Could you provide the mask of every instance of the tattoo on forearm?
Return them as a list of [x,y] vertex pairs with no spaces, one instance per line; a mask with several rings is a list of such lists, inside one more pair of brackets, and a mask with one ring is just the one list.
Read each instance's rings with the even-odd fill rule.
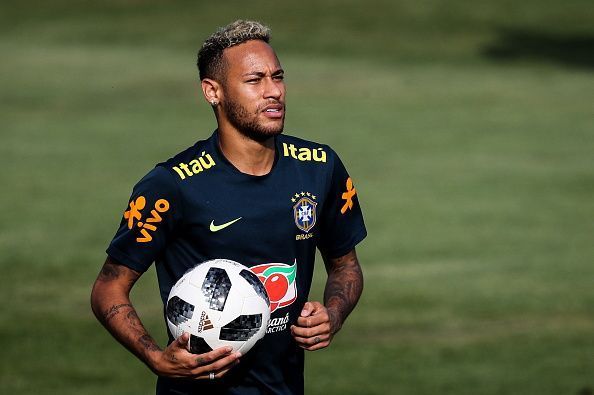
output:
[[153,351],[160,350],[153,338],[147,333],[136,311],[133,309],[126,314],[126,319],[129,327],[136,332],[142,334],[138,339],[140,343],[145,349],[149,351]]
[[129,328],[131,334],[137,334],[131,336],[139,336],[137,339],[144,350],[149,351],[160,351],[159,347],[151,336],[146,331],[137,313],[132,304],[127,303],[113,306],[107,310],[104,316],[104,321],[106,324],[114,317],[120,313],[125,309],[129,309],[125,317],[126,326]]
[[146,334],[145,334],[141,336],[138,340],[145,350],[150,351],[160,351],[160,349],[150,335]]
[[109,322],[112,318],[119,314],[121,310],[125,308],[129,308],[133,310],[134,312],[133,307],[131,304],[127,303],[126,304],[112,305],[103,315],[103,319],[105,323]]
[[353,309],[358,301],[363,289],[363,278],[360,266],[355,253],[353,252],[342,257],[330,260],[328,267],[328,278],[324,293],[324,302],[326,306],[335,308],[339,315],[330,316],[334,330],[339,330],[344,321]]
[[130,325],[134,327],[143,327],[139,317],[134,309],[130,311],[129,311],[126,317]]
[[93,289],[92,302],[93,310],[99,320],[117,340],[146,363],[149,364],[149,353],[162,350],[145,329],[136,311],[129,300],[129,293],[133,285],[142,274],[118,263],[108,257],[100,272]]

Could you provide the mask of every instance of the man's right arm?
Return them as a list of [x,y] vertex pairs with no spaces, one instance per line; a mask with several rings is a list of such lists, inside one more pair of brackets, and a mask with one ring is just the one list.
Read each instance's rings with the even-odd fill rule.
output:
[[212,371],[219,378],[239,362],[240,353],[232,353],[230,348],[220,348],[204,354],[193,354],[188,352],[186,346],[190,335],[185,334],[173,342],[164,350],[160,348],[144,327],[129,298],[130,290],[142,274],[118,263],[108,257],[94,284],[91,296],[91,306],[96,317],[116,339],[149,367],[156,375],[172,377],[183,377],[199,379],[207,379]]

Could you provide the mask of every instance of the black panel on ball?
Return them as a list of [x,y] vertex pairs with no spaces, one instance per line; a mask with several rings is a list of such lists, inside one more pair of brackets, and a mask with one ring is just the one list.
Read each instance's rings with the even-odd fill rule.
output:
[[190,353],[197,354],[201,354],[206,353],[212,351],[212,348],[207,344],[203,338],[193,335],[191,335],[189,345],[190,345],[189,350]]
[[205,277],[201,290],[209,307],[210,308],[217,311],[223,311],[225,304],[231,288],[231,281],[224,269],[213,267],[211,267]]
[[235,341],[246,341],[254,335],[258,331],[262,324],[262,314],[255,314],[253,315],[241,315],[221,328],[219,338],[220,340]]
[[241,276],[253,287],[257,294],[261,296],[266,302],[269,307],[270,305],[269,298],[265,288],[261,281],[258,279],[257,275],[252,272],[245,269],[240,272]]
[[173,296],[167,303],[166,312],[167,317],[172,324],[178,325],[192,318],[194,309],[194,306],[188,303],[182,299],[177,296]]

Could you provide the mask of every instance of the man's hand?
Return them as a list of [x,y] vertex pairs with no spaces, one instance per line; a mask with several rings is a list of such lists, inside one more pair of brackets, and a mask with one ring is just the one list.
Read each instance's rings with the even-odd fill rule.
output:
[[214,378],[220,378],[225,374],[233,367],[238,364],[241,353],[238,352],[232,353],[232,347],[223,347],[204,354],[192,354],[187,349],[187,344],[189,340],[189,334],[185,333],[174,341],[150,364],[154,372],[161,376],[198,379],[210,379],[210,373],[214,373]]
[[306,350],[313,351],[327,347],[331,342],[334,335],[338,330],[337,323],[337,314],[333,309],[328,309],[319,302],[306,302],[297,321],[297,325],[291,326],[291,332],[295,340],[300,347]]
[[344,322],[357,303],[363,288],[363,275],[354,249],[341,257],[331,258],[323,256],[328,275],[328,277],[324,291],[324,305],[318,302],[306,302],[297,320],[297,324],[291,327],[292,334],[299,346],[311,351],[327,347],[336,333],[340,330]]

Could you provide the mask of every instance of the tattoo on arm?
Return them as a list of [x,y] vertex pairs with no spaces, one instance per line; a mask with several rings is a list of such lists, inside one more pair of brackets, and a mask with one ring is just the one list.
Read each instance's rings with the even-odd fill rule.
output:
[[142,274],[137,272],[136,271],[115,262],[108,257],[101,270],[97,279],[98,282],[107,282],[119,280],[127,280],[127,285],[130,289]]
[[113,280],[117,278],[121,275],[121,269],[120,265],[115,264],[107,262],[103,265],[98,278],[104,281]]
[[145,351],[160,351],[159,347],[152,337],[148,334],[132,304],[127,303],[113,306],[106,311],[104,315],[104,321],[106,324],[113,318],[125,309],[129,309],[129,310],[125,317],[126,326],[131,330],[139,334],[138,341]]
[[354,308],[358,301],[363,289],[363,275],[354,249],[353,251],[339,258],[331,259],[325,259],[325,263],[328,271],[328,277],[324,293],[324,303],[327,307],[335,310],[338,314],[331,314],[331,322],[334,333],[338,331],[347,317]]
[[[150,351],[159,351],[161,350],[154,340],[150,335],[146,334],[140,336],[138,340],[145,350]],[[173,356],[173,360],[175,360],[175,356]]]
[[160,349],[153,338],[147,333],[136,311],[133,308],[127,313],[126,318],[127,322],[130,328],[132,328],[139,333],[142,335],[138,338],[138,341],[146,351],[160,351]]
[[133,307],[130,303],[126,303],[124,304],[120,304],[111,306],[103,315],[103,319],[105,323],[109,322],[112,318],[119,314],[121,310],[125,308],[129,308],[133,311]]
[[138,315],[134,309],[133,308],[126,316],[130,326],[135,327],[142,327],[142,324]]
[[91,304],[93,311],[99,320],[118,341],[153,369],[153,358],[151,354],[162,350],[146,330],[129,298],[130,291],[135,283],[142,274],[108,257],[105,262],[95,282],[91,296]]

